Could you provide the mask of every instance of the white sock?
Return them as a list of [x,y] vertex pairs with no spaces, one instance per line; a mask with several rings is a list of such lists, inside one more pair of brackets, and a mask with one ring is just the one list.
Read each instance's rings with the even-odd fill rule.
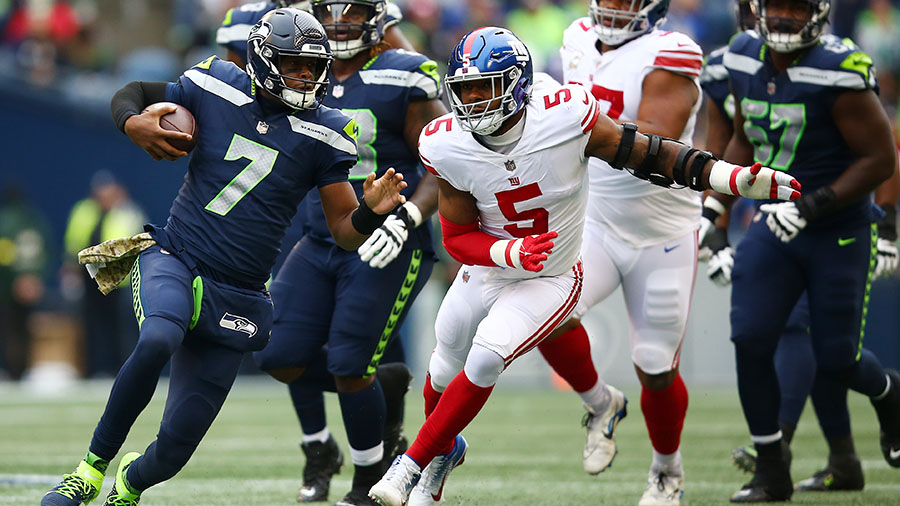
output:
[[663,471],[670,475],[677,476],[683,475],[682,460],[680,450],[668,455],[665,455],[653,450],[653,461],[651,465],[651,471],[656,472]]
[[318,432],[311,434],[303,434],[302,442],[305,443],[316,442],[325,443],[329,439],[330,435],[330,430],[326,427],[324,429]]
[[383,457],[383,442],[379,442],[377,446],[364,450],[358,450],[351,447],[350,450],[351,459],[354,465],[361,466],[370,466],[380,462]]
[[588,410],[596,414],[602,413],[608,406],[611,400],[611,396],[607,387],[607,385],[599,376],[597,382],[592,388],[585,392],[579,394]]
[[879,401],[885,398],[889,393],[891,389],[892,382],[890,376],[886,374],[886,387],[884,391],[880,394],[871,399],[875,401]]

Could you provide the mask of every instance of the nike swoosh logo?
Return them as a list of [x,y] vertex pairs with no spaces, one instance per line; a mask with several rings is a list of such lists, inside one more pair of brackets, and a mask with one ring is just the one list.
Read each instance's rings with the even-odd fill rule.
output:
[[664,247],[664,252],[667,253],[679,247],[679,245],[676,245],[671,247]]
[[892,460],[899,459],[900,459],[900,448],[893,449],[893,448],[889,451],[889,455]]
[[842,247],[853,243],[856,242],[856,238],[850,238],[844,239],[842,238],[838,238],[838,245]]

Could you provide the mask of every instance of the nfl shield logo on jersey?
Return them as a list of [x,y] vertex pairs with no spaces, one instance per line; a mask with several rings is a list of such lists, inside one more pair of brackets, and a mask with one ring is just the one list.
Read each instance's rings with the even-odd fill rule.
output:
[[335,85],[332,90],[332,95],[336,98],[340,98],[343,96],[344,92],[344,87],[341,85]]
[[268,124],[262,121],[259,121],[256,128],[259,134],[263,135],[267,133],[269,127]]
[[505,167],[507,171],[513,171],[516,169],[516,165],[514,161],[512,160],[507,160],[505,163]]

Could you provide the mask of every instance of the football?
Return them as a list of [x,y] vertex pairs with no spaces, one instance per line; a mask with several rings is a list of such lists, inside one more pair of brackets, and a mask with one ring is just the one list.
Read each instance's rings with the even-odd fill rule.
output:
[[160,119],[160,127],[166,130],[182,132],[191,134],[193,140],[187,141],[179,139],[169,139],[168,142],[174,147],[186,152],[190,152],[196,144],[197,134],[197,125],[194,117],[190,111],[183,106],[170,102],[159,102],[151,105],[144,109],[143,113],[160,107],[175,106],[176,111],[165,114]]

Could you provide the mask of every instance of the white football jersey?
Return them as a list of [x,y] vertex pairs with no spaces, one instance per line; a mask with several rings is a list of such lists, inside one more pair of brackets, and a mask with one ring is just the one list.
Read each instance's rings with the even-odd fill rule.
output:
[[[565,82],[580,84],[588,88],[601,105],[601,110],[615,120],[636,120],[641,100],[643,79],[653,70],[663,69],[689,77],[700,91],[699,78],[703,60],[702,49],[683,33],[654,30],[602,55],[597,48],[598,39],[591,27],[591,20],[586,17],[575,21],[564,33],[561,54]],[[592,158],[589,165],[590,191],[588,215],[604,223],[626,243],[639,248],[663,243],[699,227],[701,194],[688,189],[668,190],[636,178],[626,171],[613,169],[604,161]],[[702,91],[685,128],[678,140],[691,144],[698,110],[702,102]]]
[[524,117],[525,124],[521,139],[507,155],[493,151],[480,144],[470,132],[463,131],[452,113],[436,118],[424,128],[419,139],[419,153],[426,168],[458,190],[472,194],[477,201],[481,230],[502,239],[512,239],[552,231],[558,232],[553,250],[539,273],[518,269],[497,269],[497,276],[516,279],[569,273],[579,259],[587,198],[587,159],[584,155],[590,132],[599,114],[599,103],[582,87],[575,85],[557,85],[534,89]]

